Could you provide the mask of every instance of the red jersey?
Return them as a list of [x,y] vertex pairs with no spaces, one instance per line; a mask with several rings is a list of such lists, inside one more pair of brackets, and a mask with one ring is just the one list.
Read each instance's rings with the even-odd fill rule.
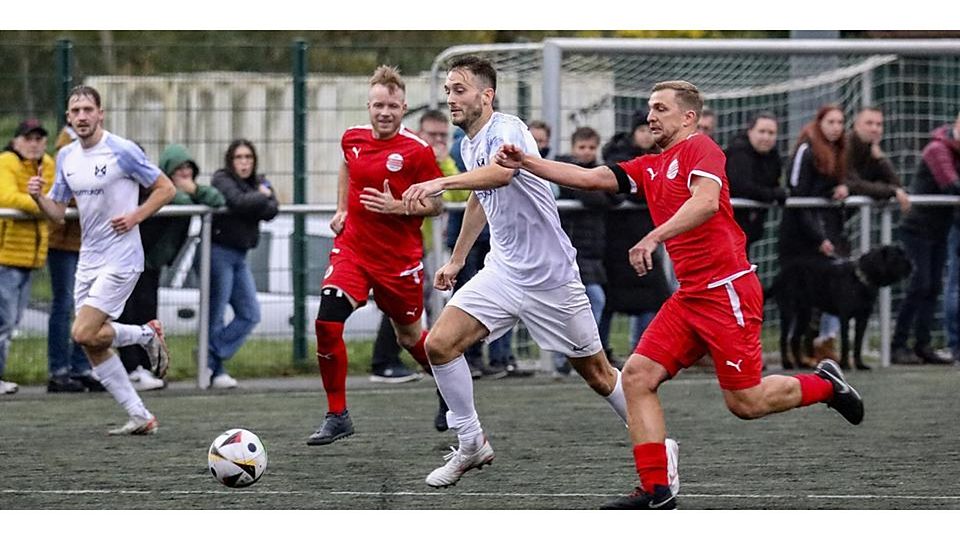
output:
[[747,261],[745,235],[734,219],[725,169],[725,155],[716,143],[708,137],[695,133],[661,154],[643,156],[619,164],[637,187],[637,194],[645,198],[654,224],[658,227],[672,217],[691,196],[689,187],[693,174],[720,182],[721,188],[718,212],[704,223],[666,241],[666,248],[673,263],[682,291],[696,291],[715,287],[751,271],[754,267]]
[[400,272],[418,264],[423,256],[423,244],[421,232],[422,217],[380,214],[366,210],[361,203],[360,195],[367,186],[382,192],[385,179],[389,181],[390,190],[396,199],[400,199],[405,190],[413,184],[431,180],[444,176],[437,165],[435,155],[430,145],[405,128],[389,139],[376,139],[370,125],[347,128],[341,139],[341,147],[349,174],[347,217],[343,231],[335,238],[334,247],[346,247],[372,269],[388,273]]

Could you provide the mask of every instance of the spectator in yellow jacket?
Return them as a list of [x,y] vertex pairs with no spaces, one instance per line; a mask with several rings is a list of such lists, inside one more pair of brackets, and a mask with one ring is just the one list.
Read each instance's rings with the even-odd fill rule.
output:
[[[0,219],[0,281],[3,285],[0,289],[0,394],[16,393],[18,384],[2,380],[13,332],[19,322],[30,296],[30,286],[32,270],[43,266],[46,260],[48,235],[46,219],[9,219]],[[54,160],[45,153],[48,133],[37,119],[27,119],[20,123],[16,129],[13,139],[0,155],[0,208],[14,209],[40,217],[40,209],[27,192],[27,183],[32,177],[43,176],[47,186],[52,185],[54,174]]]

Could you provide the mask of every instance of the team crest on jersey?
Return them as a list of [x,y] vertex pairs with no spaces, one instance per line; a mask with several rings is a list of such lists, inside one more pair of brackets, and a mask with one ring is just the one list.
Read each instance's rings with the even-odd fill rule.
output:
[[107,172],[107,168],[106,164],[101,165],[103,166],[97,165],[95,165],[95,173],[94,173],[96,177],[101,177],[106,176]]
[[386,166],[389,171],[393,172],[397,172],[401,170],[403,166],[403,155],[396,153],[392,153],[387,157]]
[[671,180],[675,179],[679,171],[679,164],[676,158],[670,162],[666,175],[667,179]]

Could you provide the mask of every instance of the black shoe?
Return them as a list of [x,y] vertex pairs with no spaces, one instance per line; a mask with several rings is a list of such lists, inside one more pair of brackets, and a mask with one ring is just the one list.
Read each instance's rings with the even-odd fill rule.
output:
[[346,409],[343,413],[338,414],[328,412],[321,426],[307,440],[307,445],[327,445],[339,439],[347,437],[354,434],[354,428],[348,412]]
[[915,352],[917,358],[925,364],[940,365],[948,365],[953,363],[952,359],[943,357],[936,353],[930,346],[916,349]]
[[861,423],[864,415],[863,401],[857,391],[847,383],[839,366],[833,360],[823,360],[818,365],[815,371],[816,374],[833,385],[833,397],[826,405],[834,409],[852,424],[857,425]]
[[90,392],[105,392],[106,390],[101,381],[95,378],[89,373],[81,375],[74,375],[70,377],[80,383]]
[[417,381],[422,378],[422,374],[413,371],[401,364],[387,366],[382,368],[374,368],[369,379],[372,382],[377,382],[393,384]]
[[66,375],[60,375],[49,378],[47,386],[47,392],[52,393],[81,393],[86,391],[86,387],[81,382]]
[[630,495],[610,501],[603,505],[600,509],[609,510],[671,510],[676,508],[676,497],[670,490],[669,486],[655,485],[653,495],[643,491],[641,487],[637,487]]
[[438,432],[446,432],[449,428],[446,417],[446,414],[449,409],[439,390],[437,390],[438,402],[439,400],[438,410],[435,417],[434,426]]
[[508,374],[506,367],[502,365],[498,364],[491,364],[488,366],[484,366],[481,370],[483,378],[494,379],[501,379],[507,376]]
[[922,360],[906,348],[894,348],[891,354],[891,363],[899,365],[918,365],[922,363]]

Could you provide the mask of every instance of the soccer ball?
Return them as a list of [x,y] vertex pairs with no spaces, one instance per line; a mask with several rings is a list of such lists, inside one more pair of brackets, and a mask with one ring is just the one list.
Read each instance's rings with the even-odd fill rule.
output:
[[256,482],[263,474],[267,466],[267,456],[266,451],[259,437],[248,430],[235,428],[227,430],[216,438],[211,445],[208,452],[208,463],[210,472],[218,481],[227,486],[237,488],[249,486]]

